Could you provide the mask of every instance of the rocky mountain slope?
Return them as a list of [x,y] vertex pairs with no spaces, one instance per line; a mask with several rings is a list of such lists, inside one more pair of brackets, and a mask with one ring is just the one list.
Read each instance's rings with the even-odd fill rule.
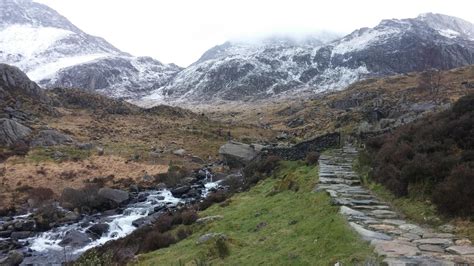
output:
[[27,0],[2,0],[0,4],[0,61],[16,66],[25,71],[30,78],[44,87],[64,86],[95,90],[113,97],[135,97],[144,91],[157,88],[168,82],[181,68],[175,65],[165,65],[149,57],[134,57],[117,49],[102,38],[89,35],[82,31],[54,10],[44,5]]
[[46,6],[27,0],[5,0],[0,3],[0,61],[17,66],[27,73],[29,77],[44,87],[72,87],[94,90],[111,97],[133,99],[154,104],[159,103],[181,103],[253,100],[281,97],[296,97],[344,88],[361,79],[425,70],[430,68],[449,69],[474,63],[474,25],[461,19],[444,15],[427,13],[410,19],[396,19],[384,20],[376,27],[359,29],[342,38],[331,34],[309,36],[298,40],[280,36],[250,41],[230,41],[212,48],[203,54],[199,60],[185,69],[172,64],[165,65],[149,57],[134,57],[119,50],[101,38],[86,34],[58,13]]
[[275,95],[296,95],[304,91],[312,93],[342,89],[354,82],[369,77],[380,76],[426,70],[431,68],[448,69],[474,63],[474,25],[461,19],[444,15],[427,13],[412,19],[398,19],[384,20],[374,28],[362,28],[344,37],[327,44],[315,43],[297,43],[273,39],[255,44],[231,42],[210,49],[195,63],[181,72],[166,86],[156,91],[146,99],[169,101],[209,101],[218,99],[229,100],[251,100],[269,98]]

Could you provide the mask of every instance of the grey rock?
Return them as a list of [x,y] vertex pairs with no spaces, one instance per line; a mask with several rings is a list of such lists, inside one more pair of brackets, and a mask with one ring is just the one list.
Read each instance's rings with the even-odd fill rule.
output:
[[453,242],[451,239],[437,238],[421,238],[423,239],[414,240],[413,243],[422,244],[436,245],[445,246],[449,246],[453,244]]
[[30,238],[28,237],[32,236],[32,232],[30,231],[14,231],[16,232],[12,232],[10,238],[11,236],[11,238],[16,240]]
[[174,151],[173,150],[173,154],[179,156],[184,156],[186,154],[186,150],[182,149],[179,149]]
[[220,147],[219,152],[221,159],[225,161],[229,166],[234,167],[239,167],[247,165],[251,161],[257,156],[257,152],[253,146],[246,144],[231,141],[227,143]]
[[84,246],[91,242],[91,238],[85,233],[80,232],[76,230],[71,230],[66,233],[59,245],[63,247],[67,246],[75,248],[83,247]]
[[403,224],[399,226],[400,229],[407,232],[419,235],[421,236],[422,235],[425,233],[425,230],[419,226],[418,225],[410,224]]
[[65,134],[59,132],[55,130],[41,130],[37,135],[31,142],[31,146],[36,147],[46,147],[60,145],[69,145],[74,143],[74,140],[69,136]]
[[108,188],[102,188],[98,191],[98,195],[102,197],[103,198],[110,200],[118,204],[121,204],[129,200],[129,193],[125,191],[116,189]]
[[196,222],[198,224],[206,224],[219,220],[223,219],[223,216],[219,215],[214,215],[216,216],[209,216],[197,219]]
[[15,266],[19,265],[23,262],[24,258],[24,256],[22,252],[14,250],[13,250],[9,252],[7,256],[1,259],[0,260],[0,265],[5,266]]
[[100,224],[96,224],[87,229],[86,232],[87,233],[93,238],[96,239],[100,238],[101,236],[107,233],[110,227],[108,224],[102,223]]
[[376,232],[366,229],[360,225],[353,222],[349,222],[350,226],[358,233],[360,234],[363,239],[367,241],[371,241],[375,239],[382,240],[389,240],[393,239],[389,236],[383,233]]
[[209,234],[205,234],[199,237],[196,243],[198,244],[202,244],[214,239],[221,238],[219,239],[227,240],[228,238],[225,234],[219,233],[207,233]]
[[352,209],[346,206],[341,206],[339,212],[340,213],[345,216],[354,217],[366,217],[366,215],[362,212]]
[[422,251],[433,252],[440,253],[444,253],[445,250],[438,245],[424,244],[420,245],[417,247]]
[[399,241],[398,240],[390,241],[380,240],[376,239],[371,241],[371,245],[373,245],[376,253],[380,255],[390,257],[411,256],[415,256],[420,254],[420,250],[414,245],[409,242]]
[[182,186],[171,190],[172,195],[175,197],[180,197],[187,193],[187,192],[191,190],[191,187],[189,186]]
[[474,247],[472,246],[450,246],[445,250],[453,254],[464,255],[474,255]]
[[31,129],[15,121],[10,119],[3,118],[1,119],[0,120],[0,145],[3,146],[9,146],[15,143],[20,140],[24,140],[26,138],[32,133]]

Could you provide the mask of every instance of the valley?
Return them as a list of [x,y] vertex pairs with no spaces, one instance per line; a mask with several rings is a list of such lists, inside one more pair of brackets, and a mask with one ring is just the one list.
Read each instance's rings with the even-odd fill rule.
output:
[[197,61],[186,67],[163,63],[149,56],[135,56],[120,50],[104,39],[86,33],[49,6],[30,0],[5,0],[0,2],[0,265],[360,265],[474,265],[473,153],[474,149],[474,24],[460,18],[436,13],[423,13],[414,18],[384,19],[373,27],[356,29],[348,34],[316,32],[298,38],[277,34],[251,40],[233,39],[208,49]]

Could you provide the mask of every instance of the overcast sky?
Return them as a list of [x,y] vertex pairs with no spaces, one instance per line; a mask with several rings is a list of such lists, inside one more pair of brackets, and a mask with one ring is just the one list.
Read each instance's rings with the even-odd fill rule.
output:
[[416,17],[419,13],[433,12],[456,16],[474,22],[474,0],[393,0],[389,1],[375,0],[328,0],[324,1],[310,0],[159,0],[34,0],[48,5],[69,19],[74,24],[89,34],[103,37],[119,49],[137,56],[148,55],[166,63],[175,63],[181,66],[187,66],[199,58],[207,49],[231,39],[274,33],[306,33],[321,30],[327,30],[342,33],[349,33],[360,27],[373,27],[383,18],[401,18]]

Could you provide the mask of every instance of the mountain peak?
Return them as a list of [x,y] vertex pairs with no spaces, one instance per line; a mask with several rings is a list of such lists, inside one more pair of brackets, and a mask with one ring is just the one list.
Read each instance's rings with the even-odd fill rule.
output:
[[446,34],[447,32],[451,37],[455,37],[457,35],[461,35],[469,37],[474,39],[474,24],[470,22],[460,18],[452,16],[442,14],[432,13],[424,13],[419,15],[416,19],[424,22],[434,29]]

